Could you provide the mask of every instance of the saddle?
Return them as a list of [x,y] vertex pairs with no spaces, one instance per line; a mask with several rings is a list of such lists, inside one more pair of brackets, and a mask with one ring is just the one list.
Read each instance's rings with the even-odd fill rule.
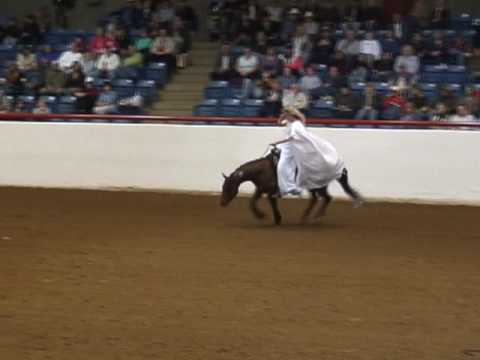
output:
[[275,172],[276,173],[277,166],[280,158],[281,152],[281,151],[278,147],[274,146],[271,150],[269,154],[269,156],[270,156],[273,169]]

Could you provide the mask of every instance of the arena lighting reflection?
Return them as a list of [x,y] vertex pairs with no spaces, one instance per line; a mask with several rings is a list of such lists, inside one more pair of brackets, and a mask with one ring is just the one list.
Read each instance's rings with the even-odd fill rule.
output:
[[[177,123],[197,125],[211,124],[226,125],[276,125],[278,119],[274,118],[246,117],[212,117],[190,116],[179,116],[129,115],[112,115],[82,114],[43,114],[21,113],[0,113],[0,121],[10,122],[12,121],[16,122],[20,121],[29,122],[46,122],[53,124],[58,122],[73,121],[89,122],[130,123],[137,123],[160,124]],[[399,128],[415,128],[430,129],[434,128],[463,129],[480,129],[480,122],[467,122],[463,123],[455,122],[386,120],[361,120],[339,119],[328,119],[308,118],[308,125],[350,127],[376,127]]]

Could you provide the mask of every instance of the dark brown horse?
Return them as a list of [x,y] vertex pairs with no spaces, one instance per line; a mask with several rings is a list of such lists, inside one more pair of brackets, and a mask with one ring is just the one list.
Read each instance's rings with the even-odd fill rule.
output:
[[[224,175],[224,180],[220,204],[225,207],[237,196],[239,188],[242,183],[250,181],[254,184],[256,188],[254,194],[250,200],[250,209],[255,217],[259,219],[265,218],[265,214],[257,208],[257,201],[266,193],[272,209],[275,224],[280,225],[282,220],[277,201],[278,193],[278,188],[276,168],[278,154],[275,149],[265,157],[245,163],[239,167],[229,176]],[[325,214],[327,208],[332,199],[328,191],[327,186],[318,189],[310,190],[311,197],[309,203],[302,216],[302,221],[306,221],[317,204],[319,197],[323,199],[321,206],[318,209],[315,216],[317,218]],[[338,181],[345,192],[355,201],[357,207],[363,203],[363,199],[359,193],[350,186],[348,179],[348,173],[345,168],[342,174]]]

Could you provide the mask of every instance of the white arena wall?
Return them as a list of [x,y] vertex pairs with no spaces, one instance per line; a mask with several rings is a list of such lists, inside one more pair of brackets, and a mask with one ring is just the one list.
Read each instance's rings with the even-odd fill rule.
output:
[[[229,173],[238,165],[262,155],[269,143],[282,138],[283,130],[275,127],[243,126],[209,126],[134,124],[36,123],[2,122],[0,126],[0,186],[19,186],[92,189],[139,189],[207,192],[220,192],[222,182],[221,171]],[[416,130],[312,128],[313,132],[330,140],[343,156],[351,175],[351,181],[367,198],[398,201],[473,204],[480,205],[480,132],[456,130]],[[336,185],[332,187],[333,194],[340,194],[340,188]],[[251,192],[252,186],[242,186],[242,192]]]

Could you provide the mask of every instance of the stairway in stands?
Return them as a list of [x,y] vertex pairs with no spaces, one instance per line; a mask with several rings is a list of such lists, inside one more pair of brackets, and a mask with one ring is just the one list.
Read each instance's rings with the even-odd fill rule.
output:
[[203,90],[209,82],[209,74],[212,70],[214,66],[216,56],[219,48],[219,44],[201,40],[195,40],[191,54],[193,64],[187,68],[179,71],[174,75],[172,79],[160,93],[160,100],[152,105],[150,112],[153,115],[192,115],[194,107],[203,99]]

